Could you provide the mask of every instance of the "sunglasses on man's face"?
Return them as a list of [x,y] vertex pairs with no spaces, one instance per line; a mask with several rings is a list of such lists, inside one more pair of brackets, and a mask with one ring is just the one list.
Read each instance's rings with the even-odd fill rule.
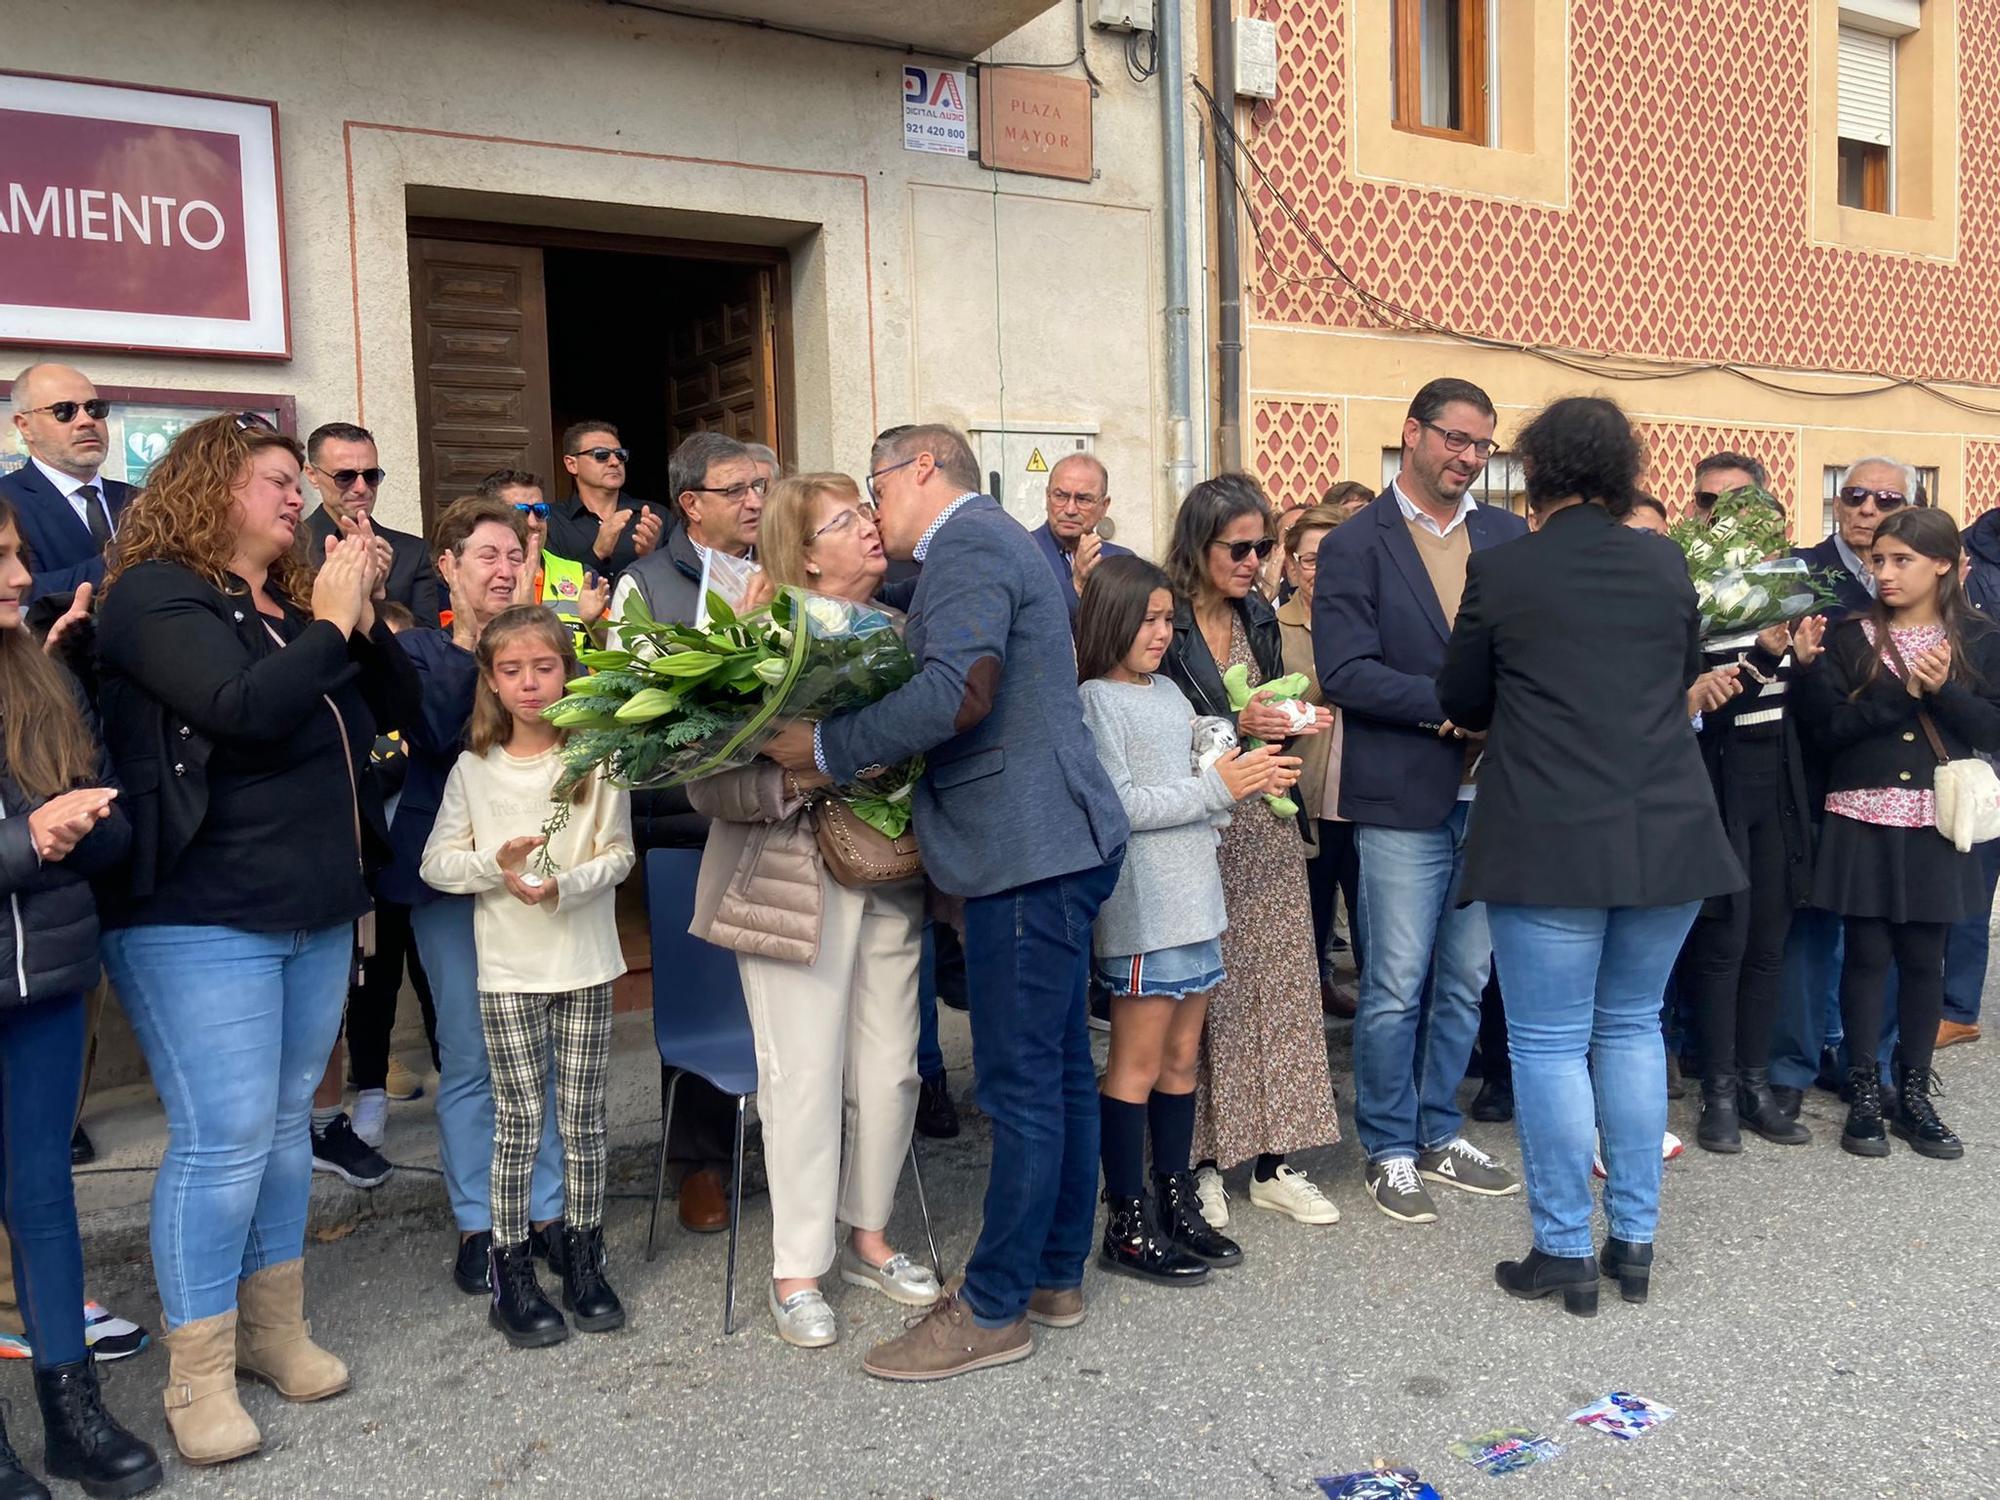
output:
[[386,476],[386,470],[378,466],[362,469],[319,470],[322,475],[332,481],[337,488],[344,491],[353,487],[357,480],[364,482],[367,488],[378,488]]
[[1846,507],[1859,508],[1873,498],[1878,510],[1887,511],[1898,509],[1907,503],[1907,497],[1900,491],[1851,486],[1840,489],[1838,498]]
[[621,464],[627,462],[630,456],[630,449],[623,447],[604,447],[600,446],[578,451],[571,456],[580,457],[588,457],[601,465],[614,460]]
[[84,401],[64,400],[28,410],[25,414],[48,413],[60,424],[66,425],[74,421],[80,411],[95,420],[102,420],[107,416],[111,406],[109,401],[99,398]]
[[1252,541],[1225,542],[1220,540],[1212,541],[1209,545],[1226,549],[1232,563],[1239,564],[1254,552],[1260,562],[1267,559],[1276,544],[1270,537]]
[[549,505],[545,500],[535,502],[516,502],[513,508],[524,514],[529,515],[541,520],[546,520],[550,509]]

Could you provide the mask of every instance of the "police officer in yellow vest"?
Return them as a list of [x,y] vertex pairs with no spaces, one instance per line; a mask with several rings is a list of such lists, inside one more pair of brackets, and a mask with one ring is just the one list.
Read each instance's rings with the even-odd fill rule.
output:
[[582,562],[543,551],[549,509],[540,476],[526,470],[500,469],[486,476],[478,487],[479,493],[502,500],[521,512],[529,532],[528,570],[535,596],[570,623],[579,647],[590,645],[589,632],[607,612],[610,586]]

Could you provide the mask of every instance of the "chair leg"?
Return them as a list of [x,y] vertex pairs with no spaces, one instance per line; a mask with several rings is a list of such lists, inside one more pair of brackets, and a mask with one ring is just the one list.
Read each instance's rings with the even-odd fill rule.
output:
[[733,1334],[736,1271],[739,1237],[744,1157],[747,1096],[740,1094],[737,1098],[733,1161],[732,1185],[725,1295],[725,1336]]
[[683,1075],[677,1070],[670,1070],[662,1063],[663,1115],[654,1191],[652,1199],[645,1259],[649,1264],[654,1258],[658,1214],[663,1197],[666,1171],[669,1133],[679,1079]]
[[945,1279],[934,1234],[921,1172],[918,1150],[913,1137],[909,1149],[909,1162],[929,1250],[931,1262],[939,1283],[941,1287]]

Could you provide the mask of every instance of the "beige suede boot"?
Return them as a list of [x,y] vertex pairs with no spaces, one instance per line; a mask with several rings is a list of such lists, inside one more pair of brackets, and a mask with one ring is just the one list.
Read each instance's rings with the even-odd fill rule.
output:
[[236,1333],[236,1365],[240,1372],[265,1381],[290,1401],[307,1402],[325,1399],[349,1388],[349,1371],[342,1361],[312,1342],[310,1325],[303,1316],[303,1258],[267,1266],[239,1284],[239,1321]]
[[163,1340],[169,1355],[169,1379],[164,1398],[167,1422],[184,1461],[192,1465],[218,1464],[253,1453],[261,1447],[261,1432],[237,1399],[235,1351],[238,1315],[235,1311],[187,1323],[166,1333]]

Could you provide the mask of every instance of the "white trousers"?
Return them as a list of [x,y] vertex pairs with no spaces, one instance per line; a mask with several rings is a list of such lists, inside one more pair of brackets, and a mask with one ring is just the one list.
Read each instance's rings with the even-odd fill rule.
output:
[[918,1025],[916,994],[921,942],[923,887],[921,879],[850,890],[822,873],[822,932],[818,959],[811,966],[739,953],[739,967],[759,1068],[758,1104],[773,1220],[773,1279],[822,1278],[834,1264],[837,1223],[877,1232],[887,1226],[912,1133],[919,1085],[915,1054]]

